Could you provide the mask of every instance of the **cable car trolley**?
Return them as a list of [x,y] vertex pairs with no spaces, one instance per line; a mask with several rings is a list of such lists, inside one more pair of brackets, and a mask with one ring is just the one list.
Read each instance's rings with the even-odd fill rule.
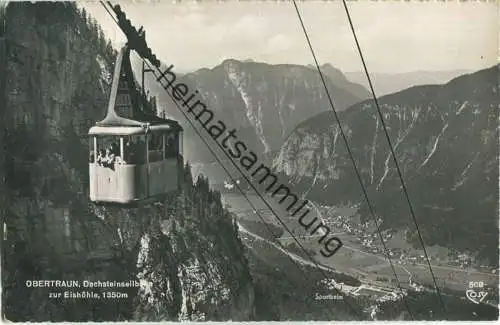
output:
[[89,129],[90,143],[89,179],[90,183],[90,200],[97,203],[129,204],[160,197],[179,189],[179,181],[183,165],[182,150],[182,127],[174,120],[160,118],[152,113],[147,113],[148,101],[143,92],[138,90],[132,72],[129,55],[130,50],[126,44],[119,53],[116,61],[106,117]]

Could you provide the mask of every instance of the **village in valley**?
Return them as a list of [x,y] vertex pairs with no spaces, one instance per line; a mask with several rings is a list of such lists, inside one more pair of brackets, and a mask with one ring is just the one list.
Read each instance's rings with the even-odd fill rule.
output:
[[[427,261],[423,251],[413,247],[406,241],[404,232],[390,229],[381,229],[380,236],[373,221],[361,222],[356,204],[340,207],[334,207],[311,202],[311,210],[332,230],[332,234],[341,239],[344,246],[331,258],[325,258],[315,252],[318,239],[322,234],[306,234],[297,225],[297,219],[284,217],[284,221],[292,230],[294,237],[286,232],[275,238],[264,238],[245,228],[249,221],[259,224],[255,215],[260,214],[270,225],[281,227],[270,211],[263,207],[257,211],[250,209],[233,209],[239,220],[242,238],[246,244],[252,246],[265,240],[267,247],[273,246],[304,264],[312,264],[306,255],[297,248],[285,252],[281,247],[293,247],[296,237],[321,265],[360,280],[359,284],[345,283],[339,280],[325,279],[323,285],[331,290],[334,299],[333,293],[339,291],[346,295],[354,297],[366,296],[373,302],[373,308],[383,302],[400,300],[410,292],[431,292],[435,291],[428,269]],[[497,296],[497,270],[492,267],[478,264],[470,254],[450,250],[443,247],[431,246],[426,248],[430,262],[440,285],[450,289],[465,299],[464,291],[468,281],[483,281],[488,284],[488,289],[491,293],[485,303],[494,304]],[[228,204],[241,205],[239,196],[226,193],[225,198]],[[387,254],[396,270],[397,280],[391,269],[383,246],[380,241],[381,235],[387,248]],[[398,280],[401,285],[402,291],[398,286]],[[378,220],[379,226],[382,220]]]
[[[354,237],[354,242],[362,246],[365,252],[384,256],[384,248],[380,241],[380,235],[387,246],[387,253],[391,259],[396,263],[402,265],[410,264],[411,265],[426,263],[426,256],[422,251],[406,245],[399,247],[390,247],[391,239],[396,236],[405,236],[400,232],[389,229],[382,229],[379,236],[374,221],[369,221],[361,224],[359,216],[355,215],[349,216],[332,214],[336,209],[325,205],[318,207],[322,210],[321,214],[329,217],[323,218],[323,222],[334,229],[341,230]],[[430,253],[428,257],[433,265],[444,266],[458,268],[465,270],[469,268],[473,268],[484,273],[498,274],[498,269],[493,268],[483,264],[478,263],[471,254],[445,249],[440,250],[446,252],[446,256],[440,252]],[[380,226],[383,220],[380,219],[376,221]],[[403,239],[399,238],[398,243]]]

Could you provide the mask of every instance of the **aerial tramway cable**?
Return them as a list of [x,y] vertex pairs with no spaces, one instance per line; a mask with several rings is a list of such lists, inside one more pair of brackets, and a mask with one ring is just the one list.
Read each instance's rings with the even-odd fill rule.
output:
[[[228,170],[207,142],[196,128],[185,112],[181,109],[170,93],[167,92],[177,107],[182,113],[187,120],[208,149],[241,193],[249,203],[266,227],[274,237],[274,234],[258,211],[259,211],[247,196],[243,190],[232,176]],[[300,248],[315,265],[318,270],[322,273],[325,278],[328,278],[328,276],[315,260],[312,257],[295,236],[291,230],[286,225],[277,214],[271,206],[264,198],[257,189],[251,182],[251,181],[228,156],[229,160],[242,175],[255,192],[285,229],[295,241]],[[362,319],[362,317],[356,310],[356,309],[349,304],[346,299],[342,300],[348,305],[350,309]],[[286,248],[277,240],[277,244],[286,251]],[[344,297],[346,296],[341,291],[336,288],[333,288]],[[226,155],[228,155],[223,149],[223,148],[219,143],[215,141]],[[296,264],[302,271],[305,276],[305,272]],[[153,72],[156,78],[156,71]],[[145,63],[150,67],[149,63]],[[290,260],[294,261],[290,256]],[[166,88],[162,85],[165,90]]]
[[362,63],[369,85],[379,117],[383,127],[384,133],[390,149],[391,153],[401,184],[405,196],[407,201],[410,213],[416,228],[421,245],[423,249],[424,253],[434,284],[441,306],[445,314],[447,314],[447,310],[434,274],[426,248],[420,230],[418,223],[416,219],[415,212],[402,174],[395,152],[392,142],[388,133],[384,118],[380,108],[368,70],[364,58],[354,27],[349,10],[347,5],[346,0],[342,0],[343,5],[346,13],[356,46],[361,59]]
[[[225,153],[229,160],[242,175],[255,192],[276,218],[295,241],[300,248],[323,275],[325,278],[329,278],[325,272],[307,251],[277,214],[268,202],[264,198],[244,173],[231,158],[219,142],[215,141],[221,150]],[[172,100],[178,109],[184,116],[189,123],[217,161],[228,175],[233,182],[255,211],[258,211],[251,201],[246,195],[243,190],[235,180],[216,154],[188,117],[170,93],[167,90],[166,92]],[[152,65],[145,61],[148,68],[152,69],[152,72],[162,87],[166,90],[168,89],[160,83],[162,79],[157,77],[156,73],[159,72],[162,76],[162,71],[157,67]],[[362,320],[364,317],[345,299],[343,300],[352,311]],[[115,23],[119,24],[103,2],[104,1],[100,1],[101,5],[104,7]],[[270,233],[274,235],[270,228],[260,214],[256,213],[266,226]],[[334,287],[334,290],[345,298],[345,295],[341,291]],[[286,250],[278,240],[277,242],[279,246]],[[301,267],[297,264],[298,267],[305,273]],[[295,262],[290,256],[291,261]]]
[[[356,34],[354,29],[349,11],[345,0],[342,0],[356,44],[359,53],[362,61],[365,73],[367,77],[377,110],[380,119],[382,123],[384,132],[389,145],[394,162],[409,206],[411,215],[416,227],[420,241],[422,245],[430,272],[443,310],[446,315],[446,308],[430,263],[414,212],[402,175],[390,138],[388,134],[384,119],[376,96],[373,87]],[[341,128],[341,124],[334,106],[314,51],[297,5],[295,0],[292,0],[309,47],[315,62],[316,66],[321,78],[330,102],[330,105],[333,111],[342,134],[348,152],[355,169],[359,181],[362,187],[365,198],[372,217],[375,217],[374,211],[370,203],[358,169],[357,168],[351,151],[348,144],[347,139]],[[394,268],[389,256],[387,256],[394,273]],[[377,229],[380,236],[380,230],[375,218]],[[408,305],[405,299],[406,306],[409,312],[410,312]],[[381,237],[382,243],[385,249],[385,244]],[[399,286],[401,290],[401,287],[398,279]]]
[[388,250],[381,233],[380,226],[377,220],[373,206],[371,203],[355,160],[351,150],[346,136],[334,105],[332,97],[328,89],[323,73],[322,73],[308,34],[303,21],[299,10],[295,0],[292,0],[301,26],[303,31],[309,48],[313,57],[316,67],[318,71],[332,110],[348,154],[351,161],[365,200],[371,216],[375,224],[379,238],[384,249],[384,254],[388,261],[395,278],[407,311],[412,319],[414,320],[414,316],[409,307],[405,294],[398,277],[393,263],[388,253]]

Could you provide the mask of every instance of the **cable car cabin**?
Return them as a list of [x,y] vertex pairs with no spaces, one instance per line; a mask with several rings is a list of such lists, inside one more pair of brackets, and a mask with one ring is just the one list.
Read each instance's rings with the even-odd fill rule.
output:
[[107,116],[89,130],[90,159],[89,164],[90,200],[97,203],[129,204],[158,197],[179,189],[179,178],[183,167],[182,150],[182,129],[176,121],[165,119],[152,115],[148,115],[134,108],[141,106],[140,99],[146,97],[136,90],[128,56],[130,50],[125,46],[119,54],[117,59],[108,108]]
[[96,202],[106,202],[127,204],[168,193],[177,190],[179,185],[179,158],[181,154],[179,149],[182,144],[181,132],[172,129],[171,125],[152,125],[146,135],[147,130],[140,127],[110,127],[96,126],[90,129],[91,142],[90,169],[90,200]]

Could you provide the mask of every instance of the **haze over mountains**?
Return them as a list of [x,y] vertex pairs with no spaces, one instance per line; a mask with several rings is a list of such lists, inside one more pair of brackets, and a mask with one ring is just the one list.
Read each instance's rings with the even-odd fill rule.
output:
[[[420,71],[397,73],[387,73],[371,72],[369,69],[370,76],[377,96],[380,96],[400,91],[413,86],[420,85],[442,84],[447,82],[454,78],[464,74],[474,72],[469,70],[437,71]],[[365,72],[360,71],[358,72],[346,72],[345,75],[348,79],[362,85],[369,90],[369,86]]]

